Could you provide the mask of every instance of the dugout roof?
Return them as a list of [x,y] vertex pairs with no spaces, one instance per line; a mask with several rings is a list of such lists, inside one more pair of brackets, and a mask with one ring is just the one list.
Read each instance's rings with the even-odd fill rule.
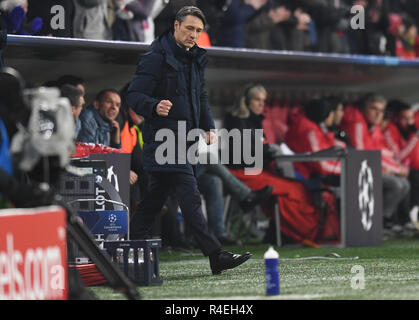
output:
[[[303,92],[319,90],[325,93],[361,92],[374,91],[392,98],[404,98],[411,102],[419,102],[419,60],[404,60],[392,57],[363,56],[322,54],[302,52],[272,51],[213,47],[208,49],[209,59],[207,70],[207,83],[211,94],[218,97],[218,103],[230,103],[229,97],[250,82],[259,82],[278,93],[285,91]],[[9,35],[8,42],[5,52],[5,62],[7,66],[13,67],[22,73],[26,80],[37,86],[48,80],[53,80],[64,74],[72,74],[86,78],[88,94],[93,95],[101,89],[111,87],[119,89],[131,79],[139,59],[148,50],[148,45],[140,43],[61,38]]]

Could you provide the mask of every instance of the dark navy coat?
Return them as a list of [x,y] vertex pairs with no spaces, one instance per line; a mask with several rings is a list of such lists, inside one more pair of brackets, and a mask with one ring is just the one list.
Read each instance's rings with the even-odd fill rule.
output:
[[[214,121],[209,108],[205,82],[204,69],[207,62],[206,50],[195,45],[188,52],[177,45],[171,32],[167,32],[152,42],[150,50],[140,59],[135,75],[128,88],[127,103],[132,109],[145,118],[143,131],[144,147],[144,168],[148,171],[157,171],[180,172],[194,174],[194,170],[187,160],[185,165],[178,161],[174,164],[159,165],[155,158],[156,149],[164,142],[156,141],[155,136],[158,130],[164,128],[172,130],[176,137],[176,151],[178,146],[178,121],[184,121],[187,125],[187,131],[198,128],[206,132],[214,128]],[[169,100],[173,104],[168,117],[161,117],[156,114],[156,106],[162,100]],[[190,147],[191,143],[186,146]]]

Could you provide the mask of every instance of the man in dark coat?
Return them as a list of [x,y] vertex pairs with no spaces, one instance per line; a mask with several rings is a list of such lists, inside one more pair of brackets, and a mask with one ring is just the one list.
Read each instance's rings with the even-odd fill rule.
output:
[[175,150],[180,145],[191,146],[178,128],[182,123],[187,132],[198,128],[206,132],[206,139],[208,144],[215,142],[215,135],[209,130],[214,129],[214,121],[209,109],[204,74],[204,69],[206,62],[206,51],[195,44],[205,26],[205,17],[201,10],[195,7],[184,7],[177,13],[174,24],[174,32],[168,31],[153,42],[150,51],[143,56],[128,90],[127,103],[134,111],[145,118],[143,130],[144,147],[143,152],[145,169],[149,174],[149,182],[145,197],[131,220],[131,235],[133,239],[142,239],[150,237],[150,229],[157,213],[159,213],[169,194],[173,190],[177,198],[186,223],[204,255],[209,256],[212,273],[217,274],[240,265],[251,257],[250,253],[240,255],[222,250],[221,245],[209,228],[201,210],[201,199],[195,175],[195,168],[184,154],[176,154],[174,163],[161,164],[159,150],[163,144],[158,137],[160,129],[169,129],[175,136]]

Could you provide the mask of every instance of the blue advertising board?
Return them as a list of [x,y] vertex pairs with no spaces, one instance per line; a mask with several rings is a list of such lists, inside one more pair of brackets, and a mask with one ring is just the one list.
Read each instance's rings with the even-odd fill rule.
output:
[[127,211],[117,211],[113,210],[111,211],[79,211],[78,216],[82,219],[85,226],[90,230],[92,234],[102,234],[106,235],[113,234],[127,234]]

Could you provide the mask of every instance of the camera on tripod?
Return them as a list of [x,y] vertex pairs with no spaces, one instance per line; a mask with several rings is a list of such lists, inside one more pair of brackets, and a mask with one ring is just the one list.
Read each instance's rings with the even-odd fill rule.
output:
[[75,127],[70,104],[67,98],[61,98],[59,88],[49,88],[41,87],[33,89],[24,89],[23,94],[24,100],[30,112],[29,120],[26,126],[18,123],[18,132],[14,135],[11,145],[11,153],[14,154],[18,162],[18,168],[29,175],[34,181],[41,183],[47,183],[51,185],[56,185],[60,177],[60,173],[70,164],[70,155],[74,150],[74,133]]

